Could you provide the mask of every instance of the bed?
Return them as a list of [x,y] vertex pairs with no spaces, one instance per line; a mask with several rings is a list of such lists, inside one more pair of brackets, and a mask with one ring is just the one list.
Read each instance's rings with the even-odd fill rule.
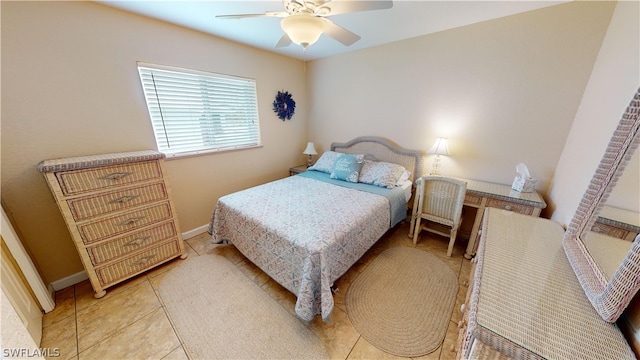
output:
[[[408,201],[411,195],[413,180],[422,174],[424,151],[405,149],[386,139],[377,137],[360,137],[345,143],[332,143],[330,150],[324,153],[308,171],[221,197],[217,202],[208,229],[214,242],[228,241],[259,268],[297,297],[295,312],[300,319],[310,321],[318,314],[327,322],[334,307],[332,284],[341,276],[379,239],[390,229],[406,218]],[[358,172],[356,176],[340,165],[350,161],[352,166],[354,157]],[[400,167],[404,170],[394,181]],[[365,182],[355,182],[355,177]]]

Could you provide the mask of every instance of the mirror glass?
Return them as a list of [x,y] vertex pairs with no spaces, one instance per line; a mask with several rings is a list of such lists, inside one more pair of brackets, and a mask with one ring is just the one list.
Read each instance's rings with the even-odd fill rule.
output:
[[[634,154],[640,140],[639,132],[640,122],[640,90],[638,90],[624,113],[612,137],[593,177],[576,211],[563,239],[563,246],[568,259],[579,281],[596,312],[606,321],[615,322],[627,306],[640,287],[640,239],[634,242],[635,236],[629,228],[635,221],[639,206],[638,185],[638,156]],[[624,170],[628,167],[628,175]]]
[[603,273],[607,281],[611,279],[629,251],[634,240],[640,232],[640,151],[635,150],[632,155],[629,162],[615,185],[612,184],[613,188],[603,207],[595,214],[596,218],[592,227],[581,236],[587,250]]

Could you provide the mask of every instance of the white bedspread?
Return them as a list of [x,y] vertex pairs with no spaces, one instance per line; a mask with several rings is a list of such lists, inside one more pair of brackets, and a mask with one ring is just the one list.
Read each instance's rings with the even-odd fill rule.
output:
[[390,206],[387,197],[340,186],[301,176],[292,176],[222,197],[218,200],[209,229],[215,241],[228,240],[250,260],[276,281],[297,296],[296,313],[303,320],[310,321],[319,313],[325,321],[331,315],[334,304],[331,289],[333,282],[346,272],[390,227]]

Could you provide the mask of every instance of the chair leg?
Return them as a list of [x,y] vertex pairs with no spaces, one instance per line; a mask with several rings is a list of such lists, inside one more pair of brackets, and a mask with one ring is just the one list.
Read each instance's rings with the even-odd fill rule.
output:
[[456,239],[457,233],[457,227],[456,229],[452,229],[451,232],[450,239],[447,251],[447,256],[450,257],[451,257],[452,252],[454,244]]
[[421,227],[421,216],[418,216],[417,219],[414,231],[413,238],[413,245],[416,245],[418,241],[419,235],[421,230],[420,225]]
[[415,233],[415,227],[416,219],[420,214],[418,213],[419,199],[414,199],[413,209],[412,212],[410,225],[409,234],[409,238],[413,238]]
[[412,214],[410,223],[410,227],[408,236],[409,238],[413,238],[415,234],[414,230],[416,220],[415,215],[416,214]]
[[[409,234],[409,238],[413,238],[415,235],[415,226],[416,219],[421,216],[422,203],[423,193],[423,187],[420,182],[414,195],[414,200],[411,219],[410,226]],[[415,245],[415,240],[414,243]]]

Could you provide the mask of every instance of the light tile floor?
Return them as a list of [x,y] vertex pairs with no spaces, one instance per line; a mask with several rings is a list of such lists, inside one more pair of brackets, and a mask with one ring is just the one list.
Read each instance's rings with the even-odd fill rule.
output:
[[[44,316],[41,348],[58,348],[62,359],[185,359],[189,358],[167,316],[156,291],[163,276],[181,262],[214,251],[228,258],[291,313],[294,314],[295,296],[276,283],[251,263],[231,245],[214,245],[210,243],[210,236],[205,233],[186,241],[188,256],[186,260],[177,259],[139,276],[108,289],[106,297],[95,299],[90,284],[86,281],[56,292],[56,308]],[[401,223],[384,236],[343,276],[337,281],[338,291],[334,296],[335,306],[330,322],[325,323],[318,317],[308,325],[323,342],[332,359],[402,359],[379,350],[364,339],[352,326],[346,312],[344,299],[349,285],[378,254],[391,247],[414,246],[408,236],[408,223]],[[469,282],[470,262],[462,257],[466,241],[457,240],[452,257],[446,257],[448,239],[422,232],[417,247],[438,256],[458,275],[459,287],[457,299],[443,344],[434,352],[417,359],[453,359],[456,355],[453,350],[458,336],[457,324],[461,317],[460,306],[463,302]]]

